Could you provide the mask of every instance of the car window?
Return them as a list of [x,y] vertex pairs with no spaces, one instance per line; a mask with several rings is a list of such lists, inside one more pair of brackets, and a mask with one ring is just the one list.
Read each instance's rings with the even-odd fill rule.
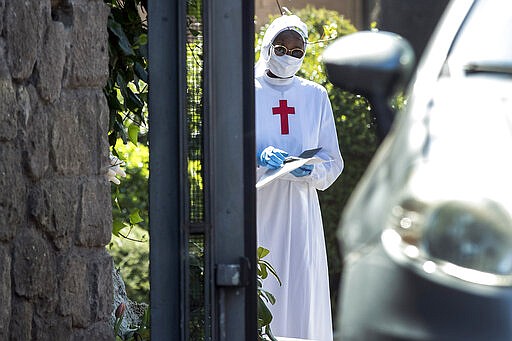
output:
[[468,16],[464,22],[452,46],[448,59],[450,73],[456,72],[471,71],[471,68],[484,68],[495,67],[494,72],[501,72],[495,70],[510,70],[512,67],[512,0],[494,0],[492,1],[482,0],[476,1]]

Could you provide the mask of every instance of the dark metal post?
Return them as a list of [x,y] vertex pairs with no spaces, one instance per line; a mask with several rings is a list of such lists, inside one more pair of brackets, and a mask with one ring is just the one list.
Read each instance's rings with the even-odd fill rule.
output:
[[[254,54],[253,2],[240,0],[225,0],[207,2],[208,24],[206,42],[208,49],[208,61],[207,65],[210,120],[211,205],[214,249],[213,253],[217,274],[214,301],[218,308],[216,312],[217,329],[214,333],[214,340],[256,340],[257,325],[256,267],[255,186],[254,108],[254,93],[253,76]],[[238,282],[229,283],[228,278],[241,278]]]
[[151,309],[151,339],[156,340],[181,340],[183,335],[182,308],[183,301],[181,283],[183,279],[181,257],[182,242],[180,234],[181,214],[180,159],[180,119],[183,106],[184,76],[184,50],[182,41],[184,34],[181,24],[185,18],[183,0],[149,0],[149,69],[150,85],[149,89],[150,155],[150,169],[149,194],[150,206],[150,247]]
[[244,239],[245,257],[249,261],[247,294],[245,300],[245,318],[246,322],[245,335],[245,340],[256,340],[257,328],[257,290],[256,257],[257,238],[256,231],[256,195],[255,184],[256,176],[255,171],[256,167],[255,152],[255,111],[254,88],[254,38],[255,34],[254,29],[254,1],[242,1],[242,48],[243,52],[242,57],[243,78],[242,89],[244,95],[243,100],[244,157],[243,164],[245,165],[244,172],[244,217],[245,234]]

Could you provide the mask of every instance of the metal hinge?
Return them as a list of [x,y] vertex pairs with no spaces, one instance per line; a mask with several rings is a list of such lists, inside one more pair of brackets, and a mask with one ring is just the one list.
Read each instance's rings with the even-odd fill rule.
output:
[[249,279],[250,263],[247,257],[240,257],[238,264],[216,264],[216,282],[217,286],[236,287],[243,287],[249,285]]

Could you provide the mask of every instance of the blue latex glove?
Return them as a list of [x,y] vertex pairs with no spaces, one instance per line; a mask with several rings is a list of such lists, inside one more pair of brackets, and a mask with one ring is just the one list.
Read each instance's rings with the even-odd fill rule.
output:
[[288,155],[288,153],[282,150],[273,147],[273,146],[269,146],[263,150],[258,159],[259,165],[266,167],[270,169],[276,169],[282,167],[285,159]]
[[305,176],[310,175],[314,167],[314,165],[308,165],[306,164],[290,172],[292,174],[297,177],[301,177]]

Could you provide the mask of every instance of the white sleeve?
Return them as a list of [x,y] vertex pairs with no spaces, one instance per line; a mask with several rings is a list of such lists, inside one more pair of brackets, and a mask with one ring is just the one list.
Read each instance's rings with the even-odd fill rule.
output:
[[320,111],[322,119],[319,139],[319,146],[322,148],[316,156],[326,161],[319,164],[315,164],[314,168],[308,180],[316,189],[323,190],[327,189],[338,177],[341,173],[344,167],[344,161],[343,161],[339,146],[337,132],[333,114],[331,104],[326,91],[324,91]]

